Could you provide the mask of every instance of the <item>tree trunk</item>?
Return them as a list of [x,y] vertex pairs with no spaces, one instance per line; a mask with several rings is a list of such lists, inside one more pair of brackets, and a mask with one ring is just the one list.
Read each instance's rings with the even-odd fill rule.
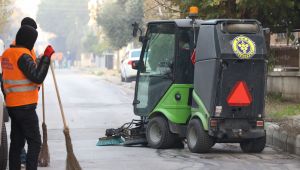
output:
[[117,70],[120,70],[120,48],[117,52]]
[[288,47],[289,43],[289,38],[290,34],[288,29],[287,27],[286,31],[287,45]]

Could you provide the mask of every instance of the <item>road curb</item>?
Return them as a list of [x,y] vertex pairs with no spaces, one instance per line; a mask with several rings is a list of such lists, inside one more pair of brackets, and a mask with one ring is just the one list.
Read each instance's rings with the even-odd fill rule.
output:
[[298,155],[300,155],[300,133],[298,136],[297,134],[296,141],[296,145],[295,143],[296,148],[295,149],[295,153]]
[[296,134],[296,135],[280,128],[280,126],[274,123],[266,122],[265,126],[267,137],[267,144],[282,149],[283,151],[288,152],[294,154],[300,155],[300,134]]

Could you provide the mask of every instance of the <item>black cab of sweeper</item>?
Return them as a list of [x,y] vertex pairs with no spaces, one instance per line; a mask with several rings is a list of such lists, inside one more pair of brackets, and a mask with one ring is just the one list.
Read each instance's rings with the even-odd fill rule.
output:
[[[205,137],[208,144],[200,144],[199,140],[203,137],[195,136],[190,132],[194,127],[188,127],[187,132],[187,139],[190,150],[196,152],[206,152],[215,142],[224,143],[239,143],[244,152],[260,152],[264,149],[266,141],[266,134],[264,128],[264,110],[267,64],[266,57],[267,53],[265,40],[263,30],[261,24],[257,20],[220,19],[205,21],[201,23],[196,49],[196,57],[194,77],[194,89],[192,111],[192,119],[200,118],[202,129],[209,135]],[[203,109],[205,113],[198,112]]]

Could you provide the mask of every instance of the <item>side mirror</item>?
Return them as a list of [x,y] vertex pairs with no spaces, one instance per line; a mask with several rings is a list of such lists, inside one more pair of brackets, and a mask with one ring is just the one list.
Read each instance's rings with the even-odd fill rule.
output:
[[136,22],[132,24],[133,30],[133,34],[132,32],[133,37],[137,37],[137,32],[140,31],[140,35],[142,35],[142,29],[140,28],[138,23]]
[[131,63],[132,69],[137,70],[138,70],[139,66],[139,60],[137,61],[132,61],[132,65]]

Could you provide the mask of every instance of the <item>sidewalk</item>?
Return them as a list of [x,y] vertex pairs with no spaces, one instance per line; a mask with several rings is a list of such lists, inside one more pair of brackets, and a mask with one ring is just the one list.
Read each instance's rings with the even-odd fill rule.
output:
[[294,154],[300,155],[300,116],[293,116],[295,117],[291,117],[291,119],[279,121],[277,122],[266,122],[265,127],[267,134],[267,144],[273,146],[274,146],[286,152],[288,152]]

